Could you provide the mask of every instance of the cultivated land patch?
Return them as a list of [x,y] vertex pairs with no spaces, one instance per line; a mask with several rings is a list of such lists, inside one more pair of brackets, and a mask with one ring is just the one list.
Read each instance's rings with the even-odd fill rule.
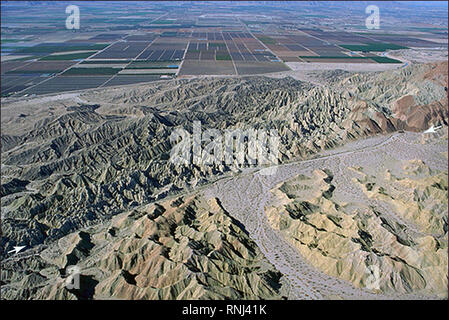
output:
[[[124,18],[106,18],[96,19],[86,18],[85,23],[101,23],[105,26],[112,23],[111,28],[68,37],[58,37],[42,43],[29,35],[14,34],[5,39],[6,46],[2,46],[2,54],[1,73],[14,82],[3,86],[7,95],[27,88],[28,84],[38,82],[63,71],[65,77],[109,76],[105,84],[122,82],[127,84],[134,79],[140,82],[142,76],[151,81],[162,76],[173,78],[178,75],[245,75],[295,71],[290,69],[285,63],[308,63],[318,68],[327,63],[326,69],[332,66],[353,66],[385,64],[394,66],[403,63],[393,57],[377,56],[376,53],[410,47],[425,48],[442,47],[441,41],[447,39],[447,29],[443,28],[416,30],[412,32],[354,32],[338,30],[326,30],[316,26],[308,28],[300,27],[296,30],[279,29],[279,21],[273,20],[246,19],[242,20],[234,17],[187,17],[179,15],[162,17],[146,12],[145,17],[140,13]],[[36,34],[44,35],[53,29],[43,27]],[[132,23],[139,24],[139,31],[132,27]],[[116,79],[118,73],[129,78]],[[64,90],[68,90],[70,83],[64,82]],[[74,84],[73,91],[80,85]],[[43,83],[42,88],[49,87]]]
[[142,83],[156,81],[163,80],[160,75],[123,75],[119,74],[111,79],[102,86],[106,87],[113,86],[128,85],[136,83]]
[[104,67],[93,68],[91,67],[85,68],[80,67],[76,68],[72,68],[68,70],[63,73],[64,76],[73,75],[113,75],[117,73],[121,70],[120,68]]
[[[420,39],[415,37],[402,35],[374,35],[369,38],[385,43],[397,45],[401,47],[405,47],[404,50],[407,47],[417,47],[426,48],[437,47],[441,47],[441,45],[431,39],[425,40],[427,39]],[[447,38],[447,30],[446,32],[446,40]]]
[[116,43],[115,43],[110,46],[104,50],[98,53],[91,58],[100,59],[133,59],[137,57],[151,42],[133,41],[121,41]]
[[133,62],[128,65],[127,65],[126,69],[178,69],[181,62],[177,61],[133,61]]
[[78,90],[94,88],[100,86],[110,78],[110,76],[99,76],[95,75],[83,76],[64,76],[60,75],[62,76],[57,76],[26,90],[24,93],[29,94],[46,94]]
[[23,72],[21,73],[35,72],[40,73],[56,72],[61,71],[75,64],[77,62],[69,61],[37,61],[26,64],[21,63],[21,66],[13,70],[13,72],[18,73]]
[[1,75],[1,96],[6,97],[16,93],[49,78],[38,74],[28,74],[26,75]]
[[349,63],[402,63],[401,61],[394,59],[386,57],[373,55],[373,56],[364,57],[360,56],[342,56],[344,57],[336,56],[302,56],[298,57],[303,61],[310,62],[326,62]]
[[97,68],[117,68],[122,69],[126,67],[127,65],[127,63],[113,63],[115,64],[109,63],[93,63],[85,64],[81,63],[76,65],[72,68],[85,68],[83,69],[90,68],[94,69]]
[[31,56],[29,55],[13,55],[5,56],[7,55],[2,55],[1,58],[1,63],[7,62],[8,61],[19,60],[23,60],[31,58]]
[[87,58],[91,56],[96,52],[94,51],[90,52],[86,52],[78,53],[66,54],[50,55],[43,57],[38,60],[42,61],[50,61],[69,60],[79,60]]
[[4,74],[10,71],[17,69],[26,65],[22,62],[14,61],[7,61],[1,63],[1,69],[0,67],[1,74]]
[[206,60],[208,61],[185,60],[182,67],[180,71],[180,75],[235,75],[234,67],[231,61],[220,61]]
[[278,62],[256,62],[240,61],[236,61],[235,64],[237,71],[239,75],[245,75],[258,74],[271,73],[285,71],[291,70],[285,64]]
[[88,50],[94,51],[101,50],[108,46],[105,44],[82,44],[64,43],[59,44],[42,44],[31,47],[23,48],[16,53],[54,53],[68,51],[68,52],[73,51],[90,51]]
[[127,64],[131,62],[131,60],[124,59],[112,60],[91,59],[90,59],[80,62],[82,63],[79,63],[83,65],[94,64]]
[[159,69],[126,69],[119,72],[119,74],[133,74],[131,75],[144,74],[163,75],[174,75],[176,72],[176,70],[170,69],[161,69],[157,68]]
[[298,57],[303,61],[308,62],[313,63],[311,62],[320,63],[376,63],[373,60],[364,58],[365,57],[353,57],[355,58],[347,57]]
[[392,50],[407,49],[407,47],[390,43],[366,43],[368,44],[358,45],[353,45],[345,44],[339,45],[342,47],[351,51],[378,52],[380,52],[388,50]]
[[256,37],[263,43],[267,45],[273,45],[277,43],[276,40],[268,36],[258,35]]

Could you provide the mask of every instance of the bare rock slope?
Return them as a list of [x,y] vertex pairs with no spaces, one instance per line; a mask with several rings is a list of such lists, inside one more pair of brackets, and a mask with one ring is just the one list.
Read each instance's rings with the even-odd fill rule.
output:
[[[234,128],[277,129],[281,138],[281,162],[306,159],[317,153],[360,138],[402,130],[419,132],[438,125],[446,126],[448,121],[447,79],[447,62],[436,64],[413,65],[404,69],[375,73],[338,73],[325,88],[289,78],[275,79],[260,77],[183,80],[125,88],[97,89],[76,96],[13,102],[2,105],[1,158],[2,233],[0,255],[5,258],[14,245],[26,245],[30,253],[52,246],[60,240],[84,230],[109,224],[118,216],[172,195],[189,192],[226,174],[239,174],[241,168],[231,165],[195,166],[176,166],[168,161],[171,147],[169,136],[177,128],[192,129],[193,120],[200,120],[203,127],[221,130]],[[136,270],[123,274],[112,268],[85,281],[99,282],[95,287],[95,296],[140,297],[207,297],[210,291],[192,284],[195,294],[181,287],[169,292],[131,289],[125,292],[107,292],[102,283],[118,281],[117,290],[121,290],[132,276]],[[240,292],[237,285],[236,290],[213,292],[220,297],[265,297],[278,294],[269,284],[262,291]],[[431,206],[425,195],[430,182],[445,186],[440,175],[438,183],[429,172],[426,182],[409,181],[421,199],[417,205]],[[430,209],[431,224],[423,227],[447,232],[447,221],[441,222],[440,216]],[[91,251],[83,246],[90,241],[78,233],[82,248],[74,249],[79,260],[90,255]],[[17,283],[13,265],[1,280],[6,284]],[[55,262],[29,261],[38,271],[48,264],[61,266]],[[366,184],[375,174],[362,171],[358,184]],[[40,273],[19,281],[36,282],[44,276]],[[181,257],[190,253],[186,246],[185,242],[179,248]],[[407,218],[420,220],[416,211],[410,211]],[[68,297],[66,293],[55,290],[55,296]],[[382,191],[369,196],[383,198]],[[140,242],[136,247],[143,246],[159,246]],[[228,279],[221,279],[223,286],[228,286]],[[241,272],[242,265],[233,266]],[[22,295],[11,293],[11,298]],[[387,185],[399,183],[391,180]]]
[[[36,255],[18,257],[4,260],[2,272],[10,282],[2,287],[2,298],[13,299],[23,298],[42,299],[226,299],[280,299],[280,273],[265,259],[244,228],[224,210],[216,199],[206,200],[197,194],[145,206],[117,215],[108,223],[66,236]],[[65,281],[70,273],[70,266],[76,264],[81,274],[80,288],[67,289]]]

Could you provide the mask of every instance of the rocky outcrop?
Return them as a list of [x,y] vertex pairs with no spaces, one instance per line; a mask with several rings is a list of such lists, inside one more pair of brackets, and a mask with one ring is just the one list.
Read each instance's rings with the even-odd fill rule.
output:
[[[39,256],[16,260],[8,260],[3,264],[2,275],[3,282],[2,298],[12,299],[156,299],[280,299],[280,275],[263,256],[242,225],[227,214],[216,199],[206,200],[202,197],[194,195],[186,198],[181,197],[159,203],[141,207],[115,216],[109,223],[66,236],[40,253]],[[75,265],[79,267],[80,279],[80,288],[68,288],[66,281],[69,267]]]
[[311,176],[300,175],[272,190],[274,197],[272,206],[267,207],[266,212],[270,225],[281,232],[284,236],[301,254],[311,264],[330,275],[349,281],[357,287],[363,288],[367,287],[379,293],[417,293],[442,297],[447,297],[447,240],[447,187],[448,179],[447,172],[434,172],[421,161],[413,160],[399,163],[389,163],[386,168],[369,168],[377,170],[375,175],[366,173],[366,169],[359,167],[350,168],[357,176],[351,180],[362,191],[366,198],[358,198],[355,193],[351,202],[342,202],[333,194],[346,186],[332,182],[336,173],[325,170],[315,170]]

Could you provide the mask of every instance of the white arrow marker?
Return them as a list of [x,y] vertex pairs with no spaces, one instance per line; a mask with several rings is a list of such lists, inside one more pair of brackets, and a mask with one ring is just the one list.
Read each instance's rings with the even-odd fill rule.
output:
[[441,127],[442,126],[434,127],[433,124],[430,128],[423,132],[426,133],[435,133],[437,129],[440,129]]
[[24,246],[14,246],[14,249],[10,251],[7,252],[10,253],[15,252],[16,254],[22,250],[22,249],[26,247]]

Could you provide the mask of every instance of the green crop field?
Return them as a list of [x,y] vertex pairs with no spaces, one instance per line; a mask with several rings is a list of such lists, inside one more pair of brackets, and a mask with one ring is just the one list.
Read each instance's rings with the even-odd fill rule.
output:
[[370,59],[375,61],[379,63],[401,63],[403,62],[395,59],[384,57],[377,56],[375,57],[369,57]]
[[231,60],[231,56],[228,54],[217,54],[216,56],[216,60]]
[[348,50],[353,51],[361,51],[370,52],[368,51],[380,52],[388,50],[408,49],[408,47],[398,45],[389,43],[366,43],[368,44],[360,45],[340,45],[340,47],[342,47]]
[[164,37],[175,37],[177,34],[177,32],[174,32],[166,31],[164,32],[159,36]]
[[226,48],[226,44],[222,42],[220,43],[209,43],[209,48],[220,48],[224,49]]
[[276,40],[271,38],[267,36],[263,36],[259,35],[257,36],[256,36],[262,43],[267,44],[276,44]]
[[4,38],[0,40],[2,41],[0,42],[5,43],[15,43],[22,42],[31,41],[28,39],[10,39]]
[[63,73],[63,75],[113,75],[118,73],[121,69],[119,68],[109,68],[105,67],[103,68],[72,68]]

